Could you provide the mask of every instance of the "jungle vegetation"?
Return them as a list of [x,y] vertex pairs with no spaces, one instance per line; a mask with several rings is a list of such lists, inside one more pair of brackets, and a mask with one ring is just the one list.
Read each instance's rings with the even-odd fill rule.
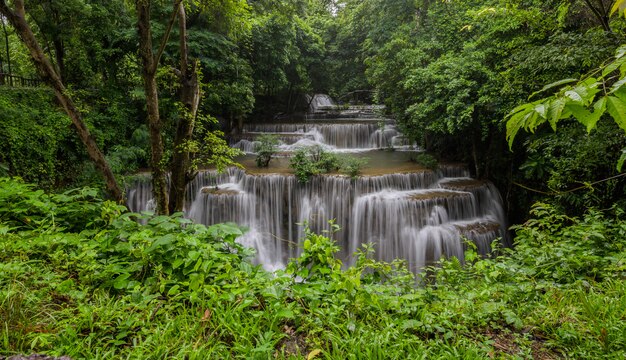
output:
[[[406,358],[408,353],[424,358],[620,358],[626,356],[626,245],[624,160],[626,155],[626,25],[624,0],[139,0],[0,0],[0,326],[0,356],[37,353],[79,358]],[[416,276],[399,261],[391,264],[372,261],[363,247],[355,267],[342,269],[331,234],[307,233],[302,255],[273,275],[252,264],[250,251],[234,241],[245,230],[232,223],[207,227],[190,223],[181,214],[185,186],[202,166],[229,167],[238,153],[224,139],[248,121],[270,121],[275,115],[301,112],[303,94],[326,93],[341,101],[381,103],[409,138],[441,159],[468,162],[475,177],[491,179],[503,193],[515,236],[513,249],[494,249],[493,257],[479,258],[469,244],[464,263],[447,258]],[[143,168],[152,171],[158,215],[132,214],[123,207],[125,180]],[[37,79],[38,86],[14,84],[12,78]],[[347,172],[357,177],[362,164],[347,164]],[[309,169],[310,155],[302,153],[302,169]]]

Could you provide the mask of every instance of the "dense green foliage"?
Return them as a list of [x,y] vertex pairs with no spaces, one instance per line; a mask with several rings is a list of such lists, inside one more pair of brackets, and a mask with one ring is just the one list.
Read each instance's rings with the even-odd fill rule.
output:
[[425,153],[420,153],[416,155],[415,155],[413,159],[412,160],[421,166],[432,170],[436,170],[438,167],[438,161],[433,155]]
[[[244,357],[265,358],[402,358],[411,357],[448,358],[527,357],[615,358],[624,357],[626,330],[624,322],[626,261],[626,225],[623,211],[617,207],[604,212],[590,211],[581,218],[569,218],[548,205],[537,204],[531,221],[516,228],[516,251],[500,250],[503,255],[481,260],[469,244],[465,267],[452,257],[423,273],[420,287],[401,262],[389,264],[369,260],[369,246],[358,254],[355,266],[343,271],[334,254],[337,250],[331,234],[319,235],[307,232],[301,255],[282,272],[270,275],[248,261],[250,252],[233,241],[242,231],[234,225],[203,226],[192,224],[178,215],[154,217],[127,213],[121,207],[97,198],[89,188],[51,196],[14,180],[0,180],[0,354],[41,353],[93,359],[117,357],[148,358],[233,358]],[[147,220],[146,226],[135,222],[136,216]]]
[[320,145],[298,148],[290,159],[290,166],[293,170],[297,179],[301,183],[307,183],[312,176],[338,171],[352,178],[356,178],[360,175],[363,168],[368,162],[367,158],[358,157],[346,155],[339,157],[338,155],[323,149]]
[[278,152],[278,148],[279,140],[276,136],[270,135],[263,135],[255,140],[259,142],[256,144],[254,150],[257,155],[255,160],[258,167],[268,167],[271,160],[274,155]]
[[[591,158],[618,159],[626,142],[622,132],[614,127],[606,128],[596,136],[565,129],[570,138],[567,146],[565,136],[537,128],[536,134],[525,134],[509,153],[505,141],[505,118],[510,111],[528,100],[528,95],[543,89],[546,84],[568,78],[576,79],[601,66],[606,70],[592,73],[570,88],[563,89],[555,98],[570,101],[587,125],[595,124],[600,112],[583,109],[598,92],[586,89],[602,90],[607,96],[603,110],[620,117],[619,89],[622,84],[616,77],[623,60],[609,61],[624,41],[624,20],[615,13],[610,17],[611,6],[617,1],[530,1],[490,0],[466,1],[366,1],[343,1],[335,24],[329,28],[329,48],[343,47],[329,53],[329,64],[337,64],[334,89],[340,94],[361,89],[373,90],[377,100],[387,106],[387,112],[395,117],[406,136],[444,159],[468,161],[475,176],[492,178],[504,193],[514,221],[520,221],[533,200],[545,196],[528,188],[552,194],[554,202],[571,213],[582,214],[589,205],[604,206],[609,202],[618,200],[624,193],[625,181],[617,179],[607,194],[604,188],[585,186],[617,175],[618,171],[602,162],[586,161],[592,148],[597,149]],[[525,115],[536,109],[535,117],[545,120],[550,108],[547,103],[534,102],[516,113],[517,127],[535,128],[540,123]],[[580,170],[577,177],[562,176],[558,168],[565,163]],[[549,151],[538,152],[539,147],[548,150],[557,141],[568,147],[566,152]],[[547,165],[528,178],[526,170],[539,163]],[[565,119],[571,115],[571,106],[563,104],[567,111],[560,110],[558,117]],[[611,147],[602,143],[603,136],[611,138]],[[586,92],[580,99],[576,96],[576,88]],[[562,121],[563,128],[575,126],[572,122]]]
[[308,182],[311,177],[317,175],[337,170],[340,168],[340,162],[338,156],[325,150],[320,146],[311,146],[297,149],[290,159],[290,167],[294,170],[295,175],[299,182],[304,183]]
[[[371,260],[371,247],[362,248],[353,267],[343,269],[331,234],[305,232],[300,255],[283,270],[270,275],[251,262],[253,252],[234,241],[244,230],[233,224],[206,226],[194,224],[177,214],[169,217],[127,213],[123,207],[101,199],[98,190],[86,188],[51,195],[19,180],[0,178],[0,355],[38,352],[82,358],[408,358],[624,358],[625,354],[626,264],[623,162],[626,158],[625,38],[624,1],[386,0],[208,1],[186,3],[189,56],[197,61],[202,94],[194,136],[182,146],[192,157],[190,173],[208,164],[223,170],[238,152],[228,147],[222,133],[240,130],[244,121],[262,121],[308,108],[303,95],[321,91],[347,101],[373,100],[383,104],[407,137],[441,159],[469,162],[475,176],[492,178],[503,191],[514,223],[528,218],[527,209],[540,197],[525,224],[515,226],[515,249],[499,249],[483,260],[468,242],[464,265],[452,257],[414,276],[400,261],[389,264]],[[149,166],[150,143],[133,2],[93,0],[27,1],[28,19],[116,175],[127,175]],[[47,190],[86,184],[102,187],[80,143],[49,89],[0,87],[0,176],[18,176]],[[178,30],[176,26],[163,52],[157,75],[165,154],[162,162],[171,161],[178,122],[186,115],[180,101]],[[366,159],[338,156],[317,147],[297,150],[290,163],[299,181],[305,183],[313,176],[338,170],[353,178],[360,175]],[[37,76],[13,28],[4,26],[0,38],[0,71],[28,77]],[[172,3],[153,0],[153,39],[160,39],[166,31]],[[258,165],[267,166],[276,151],[275,139],[260,139]],[[421,165],[435,170],[437,159],[422,153],[414,158]]]

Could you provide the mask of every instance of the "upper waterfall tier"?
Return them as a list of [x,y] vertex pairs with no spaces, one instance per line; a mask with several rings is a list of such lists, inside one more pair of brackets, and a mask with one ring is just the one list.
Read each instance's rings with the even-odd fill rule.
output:
[[287,123],[246,124],[243,129],[241,135],[234,139],[233,146],[249,153],[254,153],[255,141],[259,135],[270,134],[278,137],[281,151],[292,151],[298,147],[318,145],[332,151],[351,150],[366,150],[395,147],[396,148],[405,146],[404,140],[393,123],[382,121],[338,121],[333,123],[323,122]]

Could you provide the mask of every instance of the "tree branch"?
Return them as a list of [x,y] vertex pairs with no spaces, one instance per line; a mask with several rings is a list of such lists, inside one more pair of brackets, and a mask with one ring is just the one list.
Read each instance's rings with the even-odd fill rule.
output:
[[182,0],[176,0],[173,7],[173,11],[165,33],[160,44],[159,49],[154,58],[152,72],[156,72],[159,63],[168,41],[174,24],[177,16],[179,12],[179,8],[182,4]]
[[179,26],[180,48],[180,65],[181,77],[186,79],[188,75],[188,56],[187,39],[186,16],[184,6],[181,1],[178,7],[179,19]]

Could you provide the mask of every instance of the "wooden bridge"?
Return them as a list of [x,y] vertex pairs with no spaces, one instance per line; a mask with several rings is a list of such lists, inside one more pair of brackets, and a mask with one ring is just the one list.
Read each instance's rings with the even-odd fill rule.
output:
[[43,85],[43,81],[39,79],[31,78],[27,78],[7,73],[0,73],[0,86],[4,86],[19,87],[17,86],[26,87],[37,87]]

